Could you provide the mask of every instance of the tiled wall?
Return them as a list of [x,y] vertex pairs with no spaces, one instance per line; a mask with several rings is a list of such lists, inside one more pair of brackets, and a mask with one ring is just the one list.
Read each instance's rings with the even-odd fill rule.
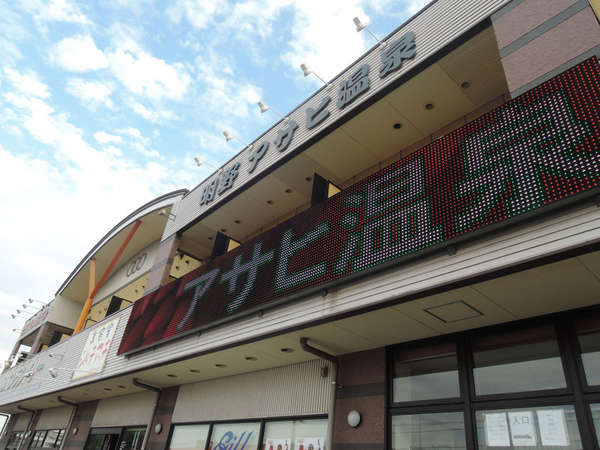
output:
[[[338,385],[336,397],[333,443],[333,450],[383,450],[385,441],[385,423],[386,413],[385,409],[386,375],[385,348],[376,349],[344,355],[340,357]],[[356,428],[351,428],[347,423],[347,414],[352,410],[358,410],[362,416],[360,425]]]
[[500,50],[500,54],[510,92],[515,97],[532,88],[593,55],[600,55],[600,27],[588,0],[513,0],[492,16],[492,22]]

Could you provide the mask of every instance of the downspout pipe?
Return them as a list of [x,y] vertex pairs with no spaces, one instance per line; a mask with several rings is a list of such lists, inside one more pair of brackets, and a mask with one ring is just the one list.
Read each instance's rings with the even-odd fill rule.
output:
[[[35,410],[23,407],[21,405],[17,405],[17,409],[18,409],[25,412],[29,412],[31,415],[28,424],[26,428],[25,439],[20,442],[19,447],[20,449],[24,442],[29,442],[29,438],[31,433],[30,427],[31,428],[35,415],[37,411]],[[28,447],[29,443],[27,446]]]
[[150,420],[146,429],[141,447],[141,450],[145,450],[151,433],[153,429],[153,424],[161,393],[162,389],[147,384],[140,381],[136,378],[133,378],[132,382],[134,386],[151,391],[156,392],[156,396],[151,415]]
[[63,404],[68,405],[73,407],[66,429],[65,435],[62,440],[61,446],[60,446],[59,450],[63,449],[72,426],[74,420],[78,412],[79,404],[66,400],[62,396],[58,396],[57,401]]
[[300,337],[300,343],[301,347],[305,352],[313,354],[332,363],[334,374],[334,380],[332,388],[330,391],[330,402],[328,414],[328,422],[326,447],[331,449],[333,446],[333,438],[335,414],[336,390],[339,386],[338,382],[339,376],[339,361],[337,357],[312,346],[308,342],[308,338],[304,337]]

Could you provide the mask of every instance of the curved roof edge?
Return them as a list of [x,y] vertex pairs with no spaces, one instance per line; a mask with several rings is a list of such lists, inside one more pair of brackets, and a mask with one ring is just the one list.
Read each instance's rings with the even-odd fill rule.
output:
[[162,195],[139,207],[123,219],[103,236],[92,248],[77,265],[62,284],[56,292],[55,296],[60,294],[66,287],[69,283],[88,261],[105,243],[122,229],[131,223],[143,212],[163,202],[180,196],[183,197],[190,191],[187,189],[180,189]]

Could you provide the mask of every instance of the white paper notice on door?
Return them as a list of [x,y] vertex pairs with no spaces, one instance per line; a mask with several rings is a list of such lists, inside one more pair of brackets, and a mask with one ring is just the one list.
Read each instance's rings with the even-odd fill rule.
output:
[[488,447],[511,447],[510,441],[509,432],[506,416],[506,413],[502,412],[503,413],[493,413],[485,414],[485,419],[486,441]]
[[509,412],[508,415],[513,446],[537,446],[537,441],[534,423],[534,416],[532,411],[520,411],[516,412]]
[[537,410],[538,423],[539,425],[541,440],[543,446],[569,446],[569,437],[564,413],[564,409],[554,409],[550,410]]

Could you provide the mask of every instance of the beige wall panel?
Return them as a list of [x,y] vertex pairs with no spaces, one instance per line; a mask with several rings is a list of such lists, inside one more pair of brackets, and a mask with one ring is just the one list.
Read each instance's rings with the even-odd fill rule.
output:
[[147,391],[139,393],[101,400],[98,404],[92,423],[92,427],[128,426],[129,425],[146,425],[150,420],[156,398],[156,392]]
[[181,422],[219,420],[318,414],[327,414],[332,383],[331,370],[326,378],[321,377],[321,368],[330,364],[320,359],[308,362],[197,383],[181,386],[173,414],[173,423]]
[[581,11],[517,50],[502,58],[509,88],[511,92],[542,76],[581,54],[600,44],[600,27],[591,9],[587,7]]
[[55,429],[63,429],[67,427],[69,419],[73,411],[73,406],[62,406],[64,407],[51,408],[42,411],[36,425],[36,430]]
[[74,328],[82,310],[83,304],[59,295],[55,299],[48,315],[47,321],[55,324],[69,328]]
[[[578,0],[528,0],[519,4],[508,11],[500,17],[494,20],[494,28],[497,37],[498,47],[501,49],[567,8]],[[512,6],[509,3],[508,7]]]
[[18,415],[16,422],[14,426],[13,431],[22,431],[26,430],[29,423],[31,417],[31,413],[22,413]]

